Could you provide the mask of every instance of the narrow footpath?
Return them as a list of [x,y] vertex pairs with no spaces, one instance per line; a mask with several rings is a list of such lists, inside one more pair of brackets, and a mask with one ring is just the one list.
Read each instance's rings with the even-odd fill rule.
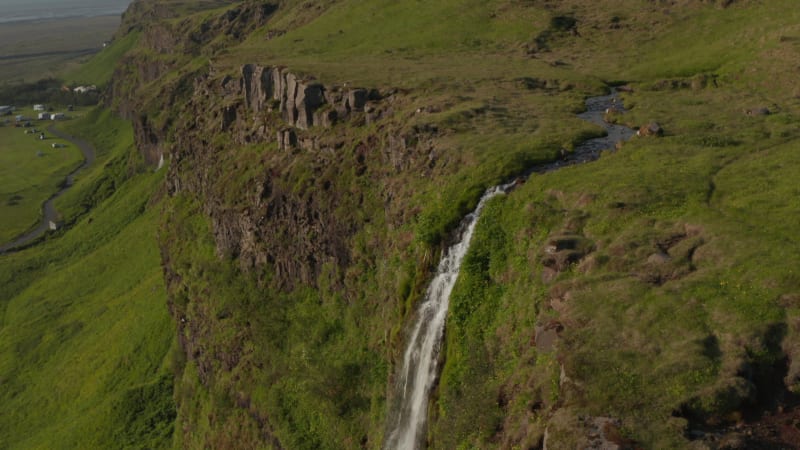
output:
[[0,254],[15,250],[25,246],[41,236],[48,230],[50,222],[58,220],[58,213],[55,208],[54,201],[73,185],[75,177],[78,173],[87,168],[95,162],[95,154],[94,149],[91,144],[81,139],[77,138],[55,128],[55,125],[52,125],[46,130],[51,134],[61,139],[65,140],[78,147],[84,156],[84,160],[82,164],[67,175],[65,182],[62,187],[43,204],[43,214],[41,222],[34,228],[19,236],[13,240],[0,246]]

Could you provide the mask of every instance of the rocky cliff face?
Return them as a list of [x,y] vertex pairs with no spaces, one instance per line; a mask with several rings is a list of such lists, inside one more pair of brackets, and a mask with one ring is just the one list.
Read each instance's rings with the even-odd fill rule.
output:
[[[264,25],[277,8],[275,4],[249,1],[216,15],[187,16],[179,4],[157,1],[141,0],[133,3],[123,16],[119,37],[132,33],[139,34],[137,47],[123,57],[116,69],[106,96],[107,105],[115,109],[124,117],[133,121],[139,147],[148,163],[155,164],[166,150],[156,142],[163,142],[170,124],[156,124],[148,111],[164,112],[163,104],[174,105],[187,99],[190,94],[187,89],[174,84],[162,85],[158,83],[166,74],[180,72],[183,65],[191,59],[200,56],[210,56],[230,45],[240,42],[255,29]],[[182,77],[182,81],[190,82],[190,75]],[[202,1],[196,8],[203,8]]]
[[[385,297],[402,273],[386,276],[386,285],[368,287],[375,279],[364,276],[379,267],[379,255],[395,244],[385,241],[385,227],[398,227],[409,218],[392,180],[430,171],[436,130],[411,128],[393,120],[394,109],[406,103],[403,92],[327,85],[283,67],[246,64],[230,74],[212,70],[194,77],[190,96],[180,108],[180,112],[168,120],[156,118],[168,127],[154,126],[147,114],[135,117],[137,146],[152,160],[161,151],[170,163],[165,189],[172,198],[193,198],[209,222],[217,261],[237,267],[237,279],[253,280],[267,292],[298,293],[310,289],[348,300],[351,306],[338,309],[336,315],[352,314],[352,309],[368,308],[361,320],[382,322],[382,329],[392,326],[373,311],[395,308]],[[240,325],[222,324],[213,313],[215,294],[200,293],[181,298],[202,283],[187,276],[176,245],[164,239],[162,249],[169,289],[173,293],[172,312],[178,322],[181,345],[204,386],[212,390],[220,377],[255,377],[257,373],[247,349],[251,344],[250,320]],[[249,411],[266,441],[274,440],[265,408],[252,403],[248,394],[237,394],[244,409]],[[386,352],[369,344],[372,339],[362,335],[354,344],[370,352]],[[219,334],[235,328],[239,331],[223,345],[215,344]],[[374,380],[379,400],[384,394],[385,374]],[[274,353],[259,363],[280,366]],[[359,357],[355,368],[380,359]],[[349,399],[332,391],[332,403]],[[279,315],[286,305],[273,309],[268,315]],[[347,378],[338,375],[327,382],[335,384]],[[336,365],[336,358],[320,364]],[[313,314],[328,314],[322,307]],[[360,390],[364,387],[354,383],[351,389]],[[372,291],[375,298],[364,299]]]
[[[204,76],[195,80],[194,93],[183,114],[176,122],[176,141],[167,156],[173,163],[167,185],[172,196],[184,191],[200,193],[213,224],[217,253],[237,258],[244,269],[258,268],[267,264],[275,267],[277,284],[283,288],[315,284],[323,264],[330,263],[337,267],[347,267],[350,262],[350,239],[360,226],[352,215],[338,211],[342,203],[361,207],[364,193],[348,192],[334,170],[354,170],[354,177],[370,178],[386,171],[385,162],[400,167],[410,154],[431,150],[410,148],[402,138],[392,139],[385,158],[377,144],[382,136],[373,136],[354,142],[348,139],[353,130],[391,114],[391,105],[402,101],[396,92],[381,93],[375,90],[326,86],[307,76],[300,76],[284,67],[265,67],[249,64],[242,67],[238,76]],[[223,135],[235,146],[264,146],[278,150],[269,151],[262,173],[255,174],[242,198],[220,199],[224,174],[217,171],[223,149],[213,141]],[[140,148],[149,150],[161,148],[145,118],[138,119],[137,141]],[[302,169],[310,174],[305,185],[296,186],[293,173],[281,178],[284,166],[302,160],[310,164]],[[396,131],[388,127],[380,134],[391,135]]]

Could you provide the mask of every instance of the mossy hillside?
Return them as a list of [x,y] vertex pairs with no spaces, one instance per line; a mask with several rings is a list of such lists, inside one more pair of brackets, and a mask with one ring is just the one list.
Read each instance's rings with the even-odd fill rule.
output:
[[95,163],[75,177],[74,185],[55,201],[55,205],[67,225],[73,223],[115,192],[132,175],[145,169],[142,159],[134,149],[133,132],[129,123],[118,117],[109,110],[98,107],[87,113],[82,120],[68,123],[63,126],[64,130],[91,143],[95,152]]
[[[151,196],[162,181],[162,174],[131,174],[126,183],[118,185],[114,193],[94,206],[90,215],[59,236],[22,251],[4,255],[0,260],[2,328],[0,334],[3,415],[0,424],[3,447],[14,448],[97,448],[106,447],[165,448],[171,442],[173,417],[171,361],[167,357],[174,338],[174,325],[168,314],[158,249],[154,240],[157,210],[147,205]],[[122,148],[109,156],[122,157],[130,148]]]
[[[769,377],[785,374],[783,349],[796,346],[790,325],[796,312],[779,300],[797,290],[795,223],[789,218],[797,213],[798,203],[792,202],[798,132],[783,118],[789,111],[761,117],[747,116],[742,109],[763,92],[744,99],[736,87],[697,90],[643,91],[625,97],[634,108],[624,119],[635,122],[645,114],[663,118],[670,135],[659,140],[636,138],[616,153],[607,153],[597,162],[531,178],[524,186],[486,208],[453,295],[447,339],[446,363],[440,384],[432,436],[437,447],[536,445],[549,422],[549,442],[578,446],[577,417],[605,415],[622,418],[623,434],[651,448],[685,447],[683,433],[687,424],[729,420],[769,394]],[[596,250],[549,283],[543,263],[549,239],[576,232],[591,240]],[[532,319],[542,327],[555,321],[565,328],[555,349],[542,350],[536,347]],[[561,366],[569,379],[560,382]],[[666,252],[667,260],[652,256]]]
[[[197,212],[197,206],[186,197],[176,197],[167,204],[171,218],[161,229],[161,242],[173,242],[170,267],[177,270],[167,276],[181,279],[171,293],[171,307],[180,321],[179,337],[189,351],[206,347],[203,353],[186,361],[179,375],[181,389],[178,400],[180,410],[178,445],[191,447],[210,442],[219,447],[259,441],[264,433],[292,448],[333,448],[350,447],[374,434],[374,426],[386,405],[380,401],[388,368],[377,350],[365,346],[363,335],[369,316],[364,303],[351,302],[328,289],[302,289],[286,294],[262,289],[250,277],[240,273],[234,261],[219,261],[215,254],[213,241],[209,237],[209,225]],[[198,294],[214,299],[213,305],[197,301]]]
[[101,51],[86,62],[67,72],[62,74],[62,78],[69,83],[86,85],[91,84],[99,86],[106,85],[112,77],[114,67],[124,54],[134,47],[139,37],[139,32],[131,32],[102,49]]

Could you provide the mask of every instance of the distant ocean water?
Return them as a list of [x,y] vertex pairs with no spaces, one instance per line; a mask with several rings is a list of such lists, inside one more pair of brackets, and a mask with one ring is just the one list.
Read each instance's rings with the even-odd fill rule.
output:
[[92,17],[110,15],[118,15],[125,11],[132,0],[0,0],[0,25],[18,22],[80,17]]

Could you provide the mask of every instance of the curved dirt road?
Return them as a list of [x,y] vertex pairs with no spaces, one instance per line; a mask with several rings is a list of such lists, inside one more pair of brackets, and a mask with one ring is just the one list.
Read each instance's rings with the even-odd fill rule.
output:
[[43,216],[41,222],[33,229],[17,237],[13,240],[0,246],[0,254],[22,247],[28,244],[45,233],[49,228],[49,222],[54,221],[59,217],[54,205],[54,201],[72,186],[76,174],[90,166],[95,160],[95,155],[94,148],[87,142],[56,129],[54,124],[46,130],[51,134],[61,139],[68,141],[80,149],[84,157],[84,162],[78,167],[68,174],[62,187],[43,204]]

